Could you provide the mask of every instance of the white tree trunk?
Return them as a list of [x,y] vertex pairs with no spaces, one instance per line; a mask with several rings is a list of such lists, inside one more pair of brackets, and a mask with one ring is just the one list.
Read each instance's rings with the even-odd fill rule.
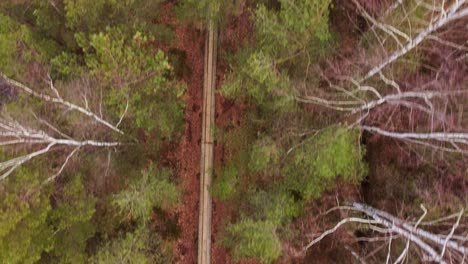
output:
[[[367,225],[373,229],[378,230],[384,233],[390,234],[390,236],[386,236],[386,240],[391,244],[391,240],[397,238],[402,238],[407,241],[406,246],[402,253],[398,257],[396,262],[402,261],[408,252],[410,247],[410,241],[426,254],[429,257],[425,260],[434,261],[441,263],[447,263],[444,258],[446,250],[454,250],[462,254],[462,257],[468,254],[468,248],[452,240],[463,216],[464,210],[462,209],[457,215],[457,220],[453,225],[450,233],[446,235],[433,233],[429,232],[418,227],[427,212],[423,206],[424,214],[420,218],[417,223],[413,225],[409,222],[398,218],[384,211],[377,209],[365,204],[357,203],[352,203],[351,206],[338,207],[337,209],[364,213],[368,218],[350,217],[342,220],[332,228],[324,232],[308,244],[303,248],[304,252],[314,245],[318,243],[325,237],[337,231],[342,226],[347,223],[359,223]],[[386,260],[388,261],[391,259],[390,249]],[[442,253],[437,253],[439,248]],[[372,227],[377,224],[379,227]],[[461,258],[456,261],[463,261]]]
[[76,140],[69,137],[65,138],[58,138],[48,135],[45,131],[30,128],[22,125],[18,122],[5,117],[0,116],[0,146],[5,146],[22,145],[31,148],[38,145],[47,145],[44,148],[19,157],[12,158],[8,160],[0,162],[0,181],[8,177],[13,171],[26,162],[34,158],[52,151],[55,146],[66,146],[75,148],[66,159],[64,164],[58,173],[52,177],[54,179],[62,172],[64,167],[72,156],[76,153],[79,148],[89,146],[103,148],[116,147],[122,144],[119,142],[105,142],[93,140]]
[[15,80],[9,78],[4,74],[0,72],[0,77],[6,81],[10,85],[19,89],[24,92],[29,94],[44,101],[60,105],[70,110],[78,111],[79,112],[94,119],[97,122],[121,134],[125,133],[117,127],[121,122],[128,108],[128,103],[125,111],[118,123],[118,125],[113,125],[107,121],[103,119],[91,111],[86,108],[88,107],[82,107],[70,102],[63,99],[51,81],[50,83],[50,87],[53,91],[55,93],[55,97],[50,96],[46,94],[40,93],[37,92],[23,84]]
[[[468,15],[468,7],[462,8],[462,7],[466,2],[466,0],[455,0],[457,1],[452,1],[452,3],[447,10],[447,12],[443,13],[437,17],[434,21],[430,21],[429,25],[414,38],[409,40],[402,48],[396,51],[388,57],[382,62],[368,71],[368,73],[362,78],[361,82],[370,78],[381,71],[384,68],[395,61],[403,56],[416,47],[422,42],[427,39],[431,34],[449,23],[462,18]],[[442,4],[443,9],[443,5],[445,4],[445,0]]]

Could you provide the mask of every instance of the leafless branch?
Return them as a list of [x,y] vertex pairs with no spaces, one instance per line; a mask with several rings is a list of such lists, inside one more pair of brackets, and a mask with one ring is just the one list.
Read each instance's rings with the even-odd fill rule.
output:
[[37,92],[23,84],[15,80],[9,78],[4,74],[0,72],[0,77],[5,80],[8,84],[21,90],[22,91],[27,93],[35,97],[48,102],[57,104],[65,107],[68,109],[77,111],[83,114],[92,118],[97,122],[121,134],[125,133],[119,129],[86,108],[77,105],[65,100],[61,98],[58,92],[52,84],[51,85],[52,90],[56,93],[56,97],[52,97],[46,94],[41,93]]
[[58,172],[52,176],[45,180],[43,184],[47,184],[54,180],[61,174],[68,163],[69,161],[74,155],[81,147],[82,146],[77,146],[66,158],[64,162]]
[[468,16],[468,8],[463,8],[463,6],[466,2],[466,0],[458,0],[452,2],[450,6],[448,7],[446,12],[440,15],[435,19],[423,30],[414,38],[407,41],[407,43],[400,49],[396,51],[379,64],[368,71],[366,75],[360,80],[360,82],[364,81],[370,78],[379,72],[384,68],[398,59],[416,47],[422,42],[427,39],[429,35],[438,30],[449,23],[458,19]]
[[[416,247],[424,252],[426,260],[435,261],[439,263],[446,263],[445,254],[449,249],[455,250],[451,252],[451,257],[461,261],[468,252],[468,248],[454,241],[455,231],[460,225],[464,210],[461,210],[457,215],[457,220],[452,226],[450,233],[446,235],[432,233],[418,227],[422,222],[427,213],[427,209],[423,206],[421,206],[423,213],[419,218],[417,222],[412,225],[407,221],[398,218],[386,212],[361,203],[352,203],[352,206],[344,206],[332,208],[330,212],[337,210],[346,210],[352,212],[358,212],[363,213],[371,219],[348,217],[342,220],[332,228],[324,232],[304,247],[304,252],[315,244],[319,242],[325,237],[335,232],[346,223],[355,222],[367,224],[369,227],[376,225],[390,234],[386,238],[388,242],[388,247],[390,248],[393,240],[398,238],[406,240],[406,246],[402,253],[399,255],[394,263],[402,263],[410,250],[410,242],[417,246]],[[389,264],[391,261],[391,252],[389,248],[386,259]],[[441,254],[437,253],[437,248],[441,248]]]
[[9,176],[13,171],[26,162],[36,157],[47,153],[55,146],[66,146],[75,148],[66,159],[62,167],[56,175],[52,176],[53,179],[61,173],[71,157],[82,147],[88,146],[109,148],[107,147],[115,147],[122,144],[119,142],[106,142],[91,140],[76,140],[68,137],[62,138],[57,138],[49,135],[44,131],[27,127],[22,125],[18,122],[7,117],[0,116],[0,146],[7,146],[21,144],[32,148],[33,146],[40,145],[47,145],[47,146],[37,151],[25,155],[0,162],[0,173],[4,173],[0,176],[0,180],[3,180]]

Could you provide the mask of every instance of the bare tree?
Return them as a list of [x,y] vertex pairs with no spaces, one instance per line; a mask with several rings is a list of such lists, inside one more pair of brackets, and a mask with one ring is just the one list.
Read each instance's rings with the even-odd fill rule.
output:
[[[14,170],[31,160],[39,157],[53,151],[64,151],[67,153],[62,165],[56,173],[45,180],[43,184],[53,181],[61,174],[68,163],[77,153],[81,149],[86,147],[101,148],[111,148],[119,146],[123,144],[118,140],[114,141],[103,141],[69,135],[47,121],[39,117],[32,111],[30,113],[34,121],[22,120],[20,116],[8,113],[8,106],[0,112],[0,146],[4,148],[9,148],[14,150],[7,160],[0,162],[0,181],[5,179],[12,174]],[[104,119],[102,115],[102,102],[99,102],[99,115],[92,111],[86,95],[83,96],[84,107],[63,98],[49,76],[48,77],[50,91],[53,95],[36,91],[29,87],[0,73],[0,80],[9,85],[11,89],[15,89],[20,93],[24,93],[43,103],[49,103],[62,108],[64,116],[71,111],[75,111],[85,117],[90,121],[94,122],[123,136],[124,132],[118,128],[128,109],[128,104],[118,123],[114,125]],[[23,117],[28,110],[25,108],[22,114]],[[74,126],[83,126],[85,123],[79,123]]]
[[[360,214],[357,216],[352,216],[344,218],[332,228],[322,233],[302,248],[305,253],[309,248],[323,240],[327,236],[331,235],[344,225],[348,223],[355,223],[366,226],[376,234],[371,240],[369,237],[368,241],[378,241],[384,244],[387,244],[389,248],[386,259],[386,263],[403,263],[408,256],[410,250],[414,250],[421,253],[422,261],[434,261],[440,263],[464,263],[468,249],[465,245],[468,238],[466,232],[466,226],[462,225],[462,219],[466,218],[464,208],[460,212],[443,218],[428,222],[422,222],[427,214],[427,209],[421,205],[423,213],[416,222],[401,219],[389,213],[361,203],[353,203],[349,206],[344,206],[332,208],[328,213],[337,210]],[[435,232],[431,232],[419,227],[422,225],[429,227],[439,222],[447,221],[455,219],[454,223],[450,227],[449,233]],[[400,254],[396,256],[392,256],[391,252],[392,240],[402,239],[406,245]],[[381,250],[386,247],[380,247]]]
[[[70,110],[77,111],[93,119],[97,122],[121,134],[125,134],[118,127],[126,112],[124,112],[121,118],[117,124],[113,125],[109,122],[105,120],[100,116],[89,109],[87,96],[85,94],[84,97],[85,106],[80,106],[69,101],[63,99],[58,91],[55,87],[51,78],[48,76],[49,83],[51,91],[55,94],[52,96],[43,93],[37,92],[25,85],[15,80],[9,78],[4,74],[0,72],[0,77],[8,84],[21,90],[21,91],[31,95],[43,101],[59,105],[63,107],[68,111]],[[128,108],[128,102],[127,104],[126,111]],[[102,105],[100,105],[101,110]]]
[[[466,118],[462,115],[468,99],[468,27],[468,1],[463,0],[443,1],[397,1],[379,16],[370,14],[361,4],[359,0],[352,0],[361,15],[370,24],[365,37],[370,39],[368,49],[356,49],[356,54],[337,62],[329,62],[326,69],[319,69],[318,73],[326,85],[320,88],[306,87],[298,90],[297,101],[317,105],[341,112],[350,125],[365,131],[413,144],[417,144],[438,150],[468,154],[468,134]],[[428,211],[422,206],[423,214],[415,221],[406,220],[365,204],[353,202],[352,205],[333,208],[329,212],[339,210],[341,220],[333,227],[317,235],[303,247],[303,254],[326,237],[331,235],[347,224],[367,228],[372,237],[353,237],[358,241],[365,241],[377,244],[371,255],[388,248],[388,253],[383,261],[387,263],[404,263],[412,252],[421,257],[421,261],[444,263],[465,263],[468,250],[467,244],[468,234],[465,209],[461,209],[458,213],[430,221],[424,221]],[[347,248],[359,261],[364,262],[367,256],[359,257],[360,250],[350,246]],[[397,241],[404,248],[395,255]],[[449,229],[440,227],[441,223],[446,227],[450,220]]]
[[76,140],[64,134],[54,127],[49,124],[49,126],[63,137],[58,138],[51,136],[42,130],[33,129],[22,125],[16,121],[10,118],[0,116],[0,146],[8,146],[27,145],[28,147],[35,148],[35,146],[46,146],[22,156],[16,157],[9,160],[0,162],[0,172],[4,173],[0,176],[0,180],[3,180],[7,177],[17,168],[26,162],[34,158],[47,153],[52,150],[54,146],[65,146],[74,148],[67,157],[63,165],[57,174],[48,179],[47,181],[52,180],[60,174],[69,160],[80,148],[88,146],[99,147],[115,147],[122,144],[118,142],[104,142],[92,140]]
[[[466,59],[468,52],[468,31],[466,27],[468,20],[468,2],[464,0],[448,1],[433,1],[429,4],[424,1],[396,2],[380,18],[372,17],[358,1],[353,0],[357,8],[370,25],[368,33],[372,39],[370,48],[356,52],[356,56],[350,59],[348,69],[344,70],[330,64],[331,74],[320,73],[323,80],[329,83],[327,87],[319,89],[306,88],[298,91],[297,102],[310,103],[346,113],[346,120],[353,120],[351,126],[370,132],[412,143],[416,143],[446,151],[468,153],[467,143],[468,133],[463,126],[463,107],[468,99],[468,94],[466,73],[467,67]],[[418,67],[427,70],[426,74],[404,72],[405,67],[411,68],[413,63],[407,56],[419,56],[423,54],[431,59],[428,63],[421,61]],[[396,111],[408,119],[404,123],[394,118]],[[398,11],[404,15],[395,15],[392,21],[392,13]]]

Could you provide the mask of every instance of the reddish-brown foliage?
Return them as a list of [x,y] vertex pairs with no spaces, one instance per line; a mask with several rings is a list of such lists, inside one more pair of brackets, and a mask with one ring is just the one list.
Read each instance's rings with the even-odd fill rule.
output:
[[173,46],[162,46],[156,47],[168,52],[172,49],[176,49],[185,53],[186,57],[186,64],[191,72],[185,72],[182,77],[187,84],[186,98],[185,129],[178,143],[167,155],[167,162],[175,165],[177,176],[182,186],[183,190],[182,202],[174,213],[177,217],[180,230],[180,236],[174,249],[174,253],[177,263],[196,263],[197,255],[199,186],[200,164],[200,158],[201,122],[201,111],[203,82],[204,58],[204,33],[189,25],[182,25],[176,20],[172,11],[174,3],[169,1],[162,9],[161,14],[157,22],[167,25],[175,29],[176,40],[174,42]]

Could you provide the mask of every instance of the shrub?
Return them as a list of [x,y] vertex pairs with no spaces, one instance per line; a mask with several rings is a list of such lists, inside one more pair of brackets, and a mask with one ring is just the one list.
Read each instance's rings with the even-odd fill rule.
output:
[[152,165],[147,169],[143,170],[141,178],[131,183],[129,187],[124,191],[114,196],[114,202],[121,210],[123,214],[129,218],[144,222],[149,220],[155,207],[165,210],[173,208],[178,202],[181,197],[175,184],[170,181],[171,171],[167,170],[158,170]]
[[49,220],[54,227],[55,235],[53,240],[54,244],[54,248],[52,254],[58,257],[61,263],[84,263],[87,258],[86,250],[87,240],[93,236],[95,232],[95,227],[91,221],[95,212],[95,199],[87,194],[83,184],[81,175],[75,175],[63,188],[63,192],[58,196],[60,197],[54,209],[50,214]]
[[171,81],[166,77],[171,75],[172,68],[169,64],[168,59],[160,49],[156,52],[146,46],[153,39],[137,31],[133,36],[129,36],[120,28],[107,28],[106,32],[90,35],[88,39],[84,34],[77,34],[78,41],[86,54],[86,64],[95,78],[99,81],[101,88],[106,89],[105,102],[116,121],[125,112],[127,100],[129,104],[128,108],[127,119],[134,119],[136,127],[143,129],[148,133],[155,131],[160,139],[165,138],[171,139],[176,129],[181,127],[183,119],[183,105],[181,98],[185,90],[185,86],[176,81]]
[[250,160],[248,165],[250,170],[255,173],[261,172],[266,170],[270,167],[274,167],[279,163],[280,152],[275,143],[270,137],[266,136],[266,137],[260,139],[255,142],[252,146],[250,157]]
[[213,188],[212,187],[213,196],[221,200],[227,200],[231,198],[234,194],[236,190],[236,185],[238,181],[238,172],[237,168],[233,164],[229,164],[222,168],[220,175],[214,179]]
[[300,192],[306,199],[318,197],[324,191],[332,186],[338,176],[341,176],[345,181],[356,182],[362,179],[367,172],[367,168],[363,160],[364,151],[361,148],[359,140],[360,136],[360,131],[356,130],[350,130],[344,127],[331,127],[326,129],[314,138],[310,139],[298,149],[297,149],[291,162],[283,171],[285,175],[288,187]]
[[5,263],[36,263],[41,257],[41,253],[52,250],[52,243],[53,229],[47,224],[47,218],[52,208],[49,199],[50,192],[46,190],[42,192],[38,190],[39,186],[39,171],[34,171],[21,167],[16,170],[16,177],[10,177],[5,180],[0,187],[0,262]]
[[277,259],[281,254],[281,244],[276,234],[275,230],[276,228],[274,224],[268,221],[254,221],[250,219],[245,219],[238,223],[230,225],[227,229],[227,235],[224,240],[224,242],[232,251],[234,259],[238,262],[241,258],[250,257],[256,258],[265,263],[270,263]]

